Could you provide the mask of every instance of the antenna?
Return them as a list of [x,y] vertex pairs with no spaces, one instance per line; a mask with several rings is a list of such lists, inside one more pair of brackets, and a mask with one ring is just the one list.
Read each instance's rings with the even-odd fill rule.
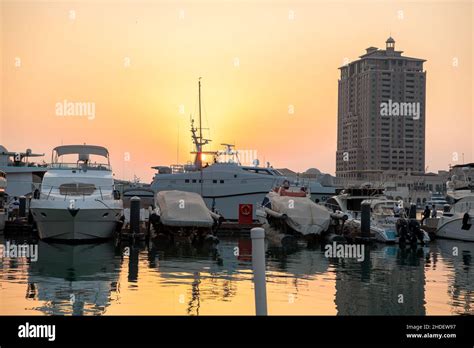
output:
[[177,135],[177,153],[176,164],[180,163],[179,162],[179,144],[180,122],[179,123],[180,119],[178,116],[178,120]]

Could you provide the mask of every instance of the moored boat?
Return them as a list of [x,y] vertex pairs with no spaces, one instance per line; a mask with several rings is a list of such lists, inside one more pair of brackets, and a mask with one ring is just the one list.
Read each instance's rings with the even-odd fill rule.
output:
[[[34,192],[30,207],[33,217],[37,223],[40,239],[58,239],[68,241],[81,241],[111,238],[123,213],[123,204],[119,193],[115,190],[113,175],[111,170],[108,150],[104,147],[88,145],[67,145],[56,147],[53,151],[52,163],[44,177],[40,190]],[[61,161],[62,157],[69,155],[78,156],[75,163],[65,163]],[[106,163],[91,162],[90,156],[96,156],[102,159],[106,158]]]
[[161,191],[156,194],[155,201],[156,208],[150,219],[155,231],[159,235],[163,235],[173,240],[176,238],[185,238],[192,242],[201,242],[207,240],[211,240],[215,241],[214,233],[221,221],[221,217],[208,209],[200,195],[196,193],[173,190],[171,191]]
[[323,206],[317,204],[310,199],[310,194],[306,188],[283,186],[274,189],[267,194],[264,200],[257,210],[257,216],[260,222],[265,223],[283,230],[282,232],[292,234],[303,236],[312,235],[319,235],[328,230],[331,219],[330,212],[326,210]]
[[474,242],[474,185],[470,178],[464,173],[468,170],[474,168],[474,163],[469,164],[453,166],[452,173],[459,173],[453,175],[447,184],[447,194],[448,200],[451,206],[449,210],[444,212],[438,220],[436,235],[437,238],[443,238]]

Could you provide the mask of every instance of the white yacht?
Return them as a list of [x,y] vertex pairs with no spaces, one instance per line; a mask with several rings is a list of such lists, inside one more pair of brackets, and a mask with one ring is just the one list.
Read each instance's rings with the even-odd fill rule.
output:
[[[193,192],[200,194],[210,210],[217,213],[227,220],[237,220],[239,215],[239,204],[253,204],[253,216],[256,220],[256,207],[272,188],[282,183],[285,178],[277,170],[270,167],[258,167],[258,160],[254,161],[255,166],[242,166],[239,160],[238,151],[233,150],[233,145],[223,144],[227,148],[223,151],[204,151],[203,147],[211,141],[202,137],[201,117],[200,106],[199,109],[199,127],[195,129],[193,119],[191,123],[192,138],[196,149],[194,163],[186,165],[164,166],[153,167],[157,172],[153,180],[151,187],[155,192],[175,190]],[[204,164],[207,156],[212,157],[213,161],[209,164]],[[201,105],[201,84],[199,80],[199,105]]]
[[33,153],[30,148],[23,152],[8,151],[4,146],[0,145],[0,171],[5,172],[8,182],[8,186],[5,192],[8,196],[9,199],[22,196],[30,197],[35,190],[40,186],[43,177],[47,170],[47,166],[45,162],[38,163],[33,160],[43,157],[45,154]]
[[451,207],[449,212],[444,212],[439,219],[437,227],[436,236],[440,238],[454,239],[458,240],[474,242],[474,212],[474,184],[465,173],[474,168],[474,163],[470,164],[453,166],[453,173],[460,172],[459,176],[454,174],[447,183],[447,196]]
[[200,194],[203,198],[207,206],[210,210],[219,214],[227,220],[237,220],[239,215],[239,204],[252,204],[254,218],[257,205],[273,187],[277,185],[285,179],[276,171],[270,168],[257,168],[243,167],[236,163],[221,163],[217,162],[198,171],[189,171],[181,173],[171,174],[161,174],[159,171],[155,176],[152,185],[152,189],[156,192],[173,190],[193,192]]
[[4,230],[7,217],[6,196],[5,189],[6,191],[7,184],[6,175],[4,172],[0,171],[0,233]]
[[[399,239],[396,226],[399,216],[395,216],[394,209],[400,209],[400,214],[404,215],[403,207],[403,203],[395,200],[391,200],[384,196],[384,188],[361,187],[363,188],[351,188],[340,191],[339,194],[329,199],[325,204],[330,210],[342,212],[348,216],[350,221],[358,225],[361,223],[361,204],[365,202],[370,204],[371,208],[371,214],[370,229],[377,241],[385,243],[398,243]],[[423,230],[423,242],[426,243],[430,241],[429,235]]]
[[431,196],[430,200],[429,200],[424,204],[427,205],[428,205],[430,209],[431,209],[434,204],[436,210],[443,210],[444,206],[448,203],[443,194],[439,193],[433,193]]
[[[34,218],[38,226],[40,239],[81,240],[105,239],[112,236],[123,211],[123,204],[119,194],[115,189],[113,175],[111,170],[108,150],[104,147],[88,145],[68,145],[56,147],[53,151],[53,159],[44,177],[40,192],[35,192],[30,207]],[[77,156],[76,163],[64,163],[63,158],[68,155]],[[98,158],[103,162],[104,157],[106,163],[91,162],[91,155]]]

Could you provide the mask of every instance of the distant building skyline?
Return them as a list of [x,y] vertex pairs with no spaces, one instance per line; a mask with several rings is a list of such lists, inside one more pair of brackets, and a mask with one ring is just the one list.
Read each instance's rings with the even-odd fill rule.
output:
[[395,50],[395,39],[388,37],[385,50],[374,47],[367,48],[365,53],[356,60],[340,68],[340,78],[338,84],[338,120],[337,133],[336,176],[346,178],[362,178],[375,171],[411,171],[421,173],[425,172],[425,126],[426,72],[423,68],[424,59],[402,56],[403,51]]

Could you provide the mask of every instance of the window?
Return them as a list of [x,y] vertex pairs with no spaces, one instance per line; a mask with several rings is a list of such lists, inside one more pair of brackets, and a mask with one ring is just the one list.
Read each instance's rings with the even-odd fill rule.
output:
[[64,184],[60,185],[59,190],[61,195],[76,196],[92,195],[96,189],[95,185],[91,184],[81,183],[67,183],[69,184]]

